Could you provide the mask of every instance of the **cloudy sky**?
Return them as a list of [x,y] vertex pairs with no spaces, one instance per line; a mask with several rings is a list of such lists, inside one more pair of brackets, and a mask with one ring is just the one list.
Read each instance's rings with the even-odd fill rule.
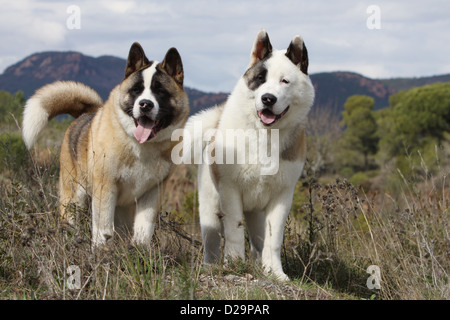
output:
[[0,71],[33,53],[44,51],[78,51],[91,56],[111,55],[126,58],[132,42],[137,41],[141,43],[149,58],[153,60],[162,60],[167,50],[173,46],[178,49],[183,59],[186,85],[206,91],[230,91],[247,66],[253,41],[259,29],[266,28],[274,48],[286,49],[291,39],[298,34],[303,37],[309,52],[310,73],[333,71],[354,71],[373,78],[414,77],[450,73],[450,0],[420,0],[341,0],[337,1],[271,0],[248,1],[244,0],[186,0],[142,1],[103,0],[97,1],[1,0],[0,21]]

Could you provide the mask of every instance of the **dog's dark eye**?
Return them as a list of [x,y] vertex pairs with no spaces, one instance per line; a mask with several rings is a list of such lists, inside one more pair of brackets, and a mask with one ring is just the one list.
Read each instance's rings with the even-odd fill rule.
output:
[[265,70],[261,72],[257,75],[257,78],[256,76],[257,81],[262,83],[265,82],[266,76],[267,71]]
[[153,84],[153,89],[156,90],[160,90],[162,87],[161,83],[159,81],[155,81]]
[[289,84],[291,82],[285,78],[282,78],[281,82],[285,84]]
[[165,94],[166,92],[165,88],[164,87],[161,83],[161,82],[158,81],[154,81],[152,85],[152,90],[157,93],[161,94]]
[[135,95],[136,95],[140,94],[143,90],[143,85],[139,83],[137,84],[135,84],[130,90],[130,94]]

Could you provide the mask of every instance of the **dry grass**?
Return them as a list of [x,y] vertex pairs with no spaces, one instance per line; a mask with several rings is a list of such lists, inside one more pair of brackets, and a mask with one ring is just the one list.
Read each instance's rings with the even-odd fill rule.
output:
[[[313,180],[311,176],[299,181],[294,198],[294,206],[286,227],[282,255],[285,270],[292,280],[287,283],[279,283],[263,273],[259,266],[249,262],[235,261],[228,265],[206,268],[201,263],[202,255],[197,212],[195,168],[181,167],[177,169],[168,186],[165,203],[152,245],[144,248],[131,246],[128,240],[117,237],[112,245],[100,251],[92,252],[90,246],[90,219],[88,211],[76,212],[78,222],[75,228],[64,224],[57,215],[57,152],[45,152],[40,150],[39,155],[28,156],[18,171],[6,164],[0,176],[0,299],[371,299],[450,299],[449,273],[450,259],[448,170],[443,166],[433,176],[423,168],[422,174],[406,178],[394,172],[399,178],[396,193],[363,190],[342,179]],[[381,273],[381,289],[369,290],[366,285],[369,275],[366,271],[371,264],[379,266]],[[70,289],[68,266],[77,266],[80,271],[80,283],[78,289]]]
[[302,231],[294,233],[294,238],[287,236],[286,240],[293,251],[291,257],[299,256],[300,266],[287,260],[287,265],[291,264],[297,275],[302,275],[302,280],[309,279],[324,285],[328,284],[336,290],[347,292],[363,297],[372,292],[366,288],[367,268],[373,264],[381,269],[381,290],[375,290],[378,299],[448,299],[450,295],[449,277],[450,241],[448,230],[449,215],[448,210],[448,191],[443,186],[445,179],[433,181],[433,188],[423,186],[430,192],[412,192],[410,183],[405,185],[405,191],[399,196],[403,199],[395,200],[387,194],[368,196],[348,182],[337,179],[335,183],[322,185],[315,183],[309,187],[310,202],[306,205],[303,214],[307,222]]
[[[201,264],[202,250],[196,214],[195,183],[191,182],[186,168],[179,168],[169,184],[167,194],[173,196],[167,200],[165,207],[171,209],[160,214],[154,240],[150,247],[136,247],[131,245],[129,240],[116,236],[114,242],[103,250],[91,251],[90,240],[90,211],[74,211],[76,226],[69,226],[59,219],[57,212],[57,154],[50,152],[41,152],[29,158],[22,171],[10,171],[1,178],[0,206],[0,299],[307,299],[333,296],[317,288],[312,291],[303,289],[298,285],[284,285],[264,276],[259,267],[252,264],[239,262],[225,267],[205,268]],[[74,278],[70,270],[71,265],[79,269],[79,283],[73,283]],[[36,155],[40,160],[35,163]],[[74,290],[71,285],[78,285]]]

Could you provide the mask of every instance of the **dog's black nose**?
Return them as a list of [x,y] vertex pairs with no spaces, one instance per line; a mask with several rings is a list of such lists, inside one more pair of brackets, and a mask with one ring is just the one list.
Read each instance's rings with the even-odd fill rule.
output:
[[261,99],[264,105],[270,107],[274,105],[276,103],[277,99],[274,95],[270,94],[267,93],[262,96]]
[[151,100],[145,99],[141,100],[140,100],[139,104],[142,111],[147,112],[145,111],[149,111],[154,108],[154,104]]

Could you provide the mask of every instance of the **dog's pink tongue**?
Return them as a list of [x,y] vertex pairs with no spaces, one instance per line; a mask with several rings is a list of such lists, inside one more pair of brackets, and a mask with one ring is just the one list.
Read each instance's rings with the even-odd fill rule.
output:
[[276,119],[276,115],[269,111],[265,111],[265,110],[262,112],[260,112],[260,118],[263,123],[268,124],[272,124]]
[[152,130],[155,124],[155,122],[151,120],[141,118],[137,120],[137,126],[133,133],[138,142],[142,144],[143,143],[147,141],[150,136],[152,132]]

